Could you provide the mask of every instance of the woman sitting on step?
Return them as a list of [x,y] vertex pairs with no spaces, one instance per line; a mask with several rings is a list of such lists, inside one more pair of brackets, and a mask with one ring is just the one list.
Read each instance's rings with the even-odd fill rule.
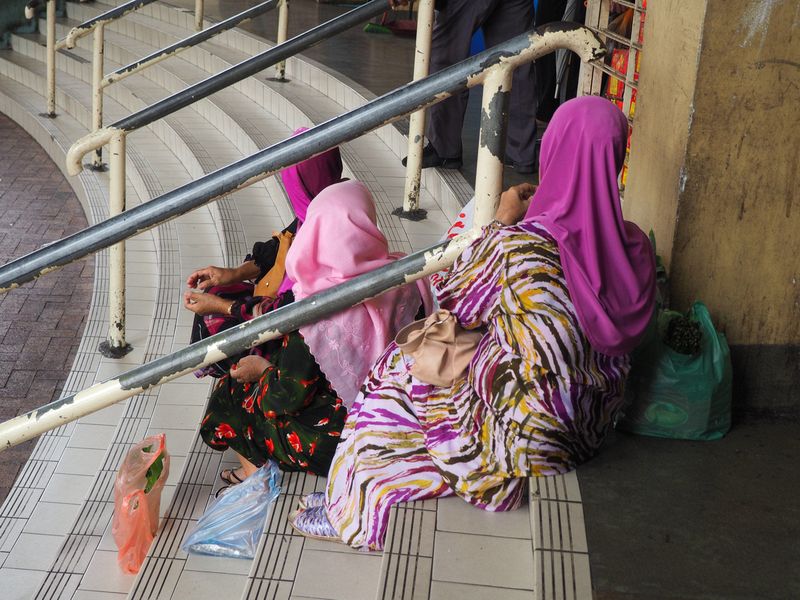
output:
[[654,311],[655,265],[650,242],[638,227],[622,218],[617,178],[624,162],[628,125],[623,113],[604,98],[584,97],[563,104],[549,124],[541,145],[540,186],[521,185],[504,192],[495,222],[433,283],[441,307],[452,312],[465,329],[483,331],[465,370],[455,373],[449,386],[434,385],[424,363],[419,365],[395,344],[389,346],[370,373],[349,415],[331,467],[326,493],[311,494],[292,518],[292,525],[306,535],[340,540],[356,548],[382,549],[392,504],[453,495],[487,511],[506,511],[520,506],[528,476],[549,476],[568,472],[596,454],[620,408],[630,354],[644,331]]
[[[220,476],[230,484],[238,483],[269,459],[275,459],[283,470],[303,470],[322,475],[326,475],[348,410],[371,366],[400,329],[431,308],[432,301],[427,280],[420,280],[308,325],[259,347],[259,354],[242,358],[214,387],[201,429],[203,440],[215,450],[233,449],[239,456],[242,468],[224,471]],[[388,253],[388,242],[376,225],[375,205],[367,188],[361,182],[347,181],[330,186],[320,193],[308,209],[307,217],[286,257],[286,274],[293,282],[294,297],[299,300],[395,261],[400,256]]]
[[[294,236],[305,220],[309,205],[320,192],[332,184],[342,181],[343,166],[339,149],[334,148],[281,171],[280,177],[296,217],[289,226],[265,242],[257,242],[239,267],[231,268],[209,266],[195,271],[187,279],[187,286],[203,290],[199,292],[189,290],[184,293],[184,307],[196,314],[192,330],[191,341],[196,342],[293,301],[291,292],[292,282],[285,274],[285,258]],[[222,377],[236,360],[228,360],[199,370],[196,375]],[[307,128],[299,128],[293,135],[305,132]]]

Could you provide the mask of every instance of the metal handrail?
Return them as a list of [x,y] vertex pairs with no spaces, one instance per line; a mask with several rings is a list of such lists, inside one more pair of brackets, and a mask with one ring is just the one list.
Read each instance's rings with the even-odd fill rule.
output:
[[36,14],[36,9],[40,7],[44,4],[45,0],[31,0],[25,5],[24,10],[25,18],[29,20],[35,18]]
[[[265,12],[279,5],[277,46],[286,41],[288,34],[288,12],[289,0],[269,0],[202,31],[202,0],[196,0],[196,12],[198,16],[197,33],[98,79],[102,72],[102,39],[95,40],[95,50],[93,58],[93,131],[98,130],[102,124],[103,88],[146,68]],[[426,212],[419,208],[419,199],[422,153],[424,142],[425,111],[417,111],[410,116],[408,143],[408,158],[403,207],[394,212],[402,217],[417,220],[424,218]],[[430,52],[434,15],[434,0],[418,0],[417,31],[413,80],[425,77],[429,71]],[[55,49],[65,46],[72,47],[82,29],[87,32],[105,16],[110,16],[112,11],[107,12],[73,29],[64,41],[56,43]],[[278,81],[285,81],[285,59],[275,63]],[[54,66],[52,72],[52,92],[49,96],[48,106],[52,105],[51,116],[54,115],[55,103]],[[96,169],[103,169],[101,150],[96,148],[92,166]],[[44,0],[32,0],[26,7],[26,14],[31,19],[34,9]],[[48,16],[48,27],[54,27],[53,20]],[[48,41],[48,48],[53,45]],[[390,7],[395,8],[391,1]]]
[[129,0],[129,2],[115,7],[72,28],[62,41],[65,47],[70,49],[74,47],[79,39],[89,34],[98,27],[105,25],[145,6],[157,0]]
[[90,133],[74,143],[68,152],[67,167],[70,175],[77,175],[83,169],[82,158],[86,153],[99,148],[109,142],[115,129],[128,133],[152,123],[217,92],[279,63],[331,37],[380,14],[386,10],[389,0],[371,0],[354,9],[239,63],[169,96],[114,123],[97,132]]
[[251,320],[163,357],[132,369],[118,376],[30,411],[0,424],[0,452],[50,430],[129,398],[147,389],[167,382],[205,366],[242,352],[333,313],[347,308],[394,287],[413,281],[450,265],[475,236],[476,229],[441,244],[415,253],[344,283]]
[[[106,25],[157,0],[132,0],[107,11],[72,28],[63,39],[55,43],[51,51],[48,35],[48,106],[52,103],[54,113],[55,105],[55,52],[65,47],[70,49],[74,47],[79,39],[93,33],[92,64],[92,129],[96,130],[102,127],[103,95],[100,85],[103,75],[104,33]],[[102,150],[97,150],[94,155],[92,161],[92,167],[96,170],[105,170],[102,158]],[[50,15],[48,11],[48,31],[50,27]]]
[[[93,69],[93,132],[73,144],[67,156],[68,169],[73,176],[82,170],[81,160],[84,154],[93,150],[92,168],[105,169],[102,159],[102,146],[116,138],[109,155],[110,178],[109,215],[114,216],[125,211],[125,151],[124,134],[114,135],[81,153],[80,149],[102,138],[102,132],[117,131],[129,132],[151,123],[233,84],[268,67],[276,66],[279,80],[284,80],[285,61],[299,52],[371,18],[383,12],[393,4],[389,0],[372,0],[367,3],[246,60],[164,99],[102,130],[103,77],[102,70],[102,26],[96,30]],[[121,242],[111,250],[109,264],[109,309],[110,313],[108,339],[100,345],[100,352],[109,357],[121,357],[131,349],[125,340],[125,301],[124,246]],[[286,38],[288,26],[288,0],[281,0],[280,5],[278,41]]]
[[[476,185],[476,208],[472,229],[458,237],[416,253],[345,283],[250,321],[82,391],[0,424],[0,451],[39,434],[205,366],[234,355],[386,291],[448,267],[470,242],[478,238],[482,227],[491,220],[500,198],[508,107],[513,69],[557,48],[573,50],[584,60],[599,60],[606,51],[597,36],[585,28],[572,23],[557,23],[523,34],[442,71],[388,93],[367,104],[132,209],[0,267],[0,292],[36,277],[255,182],[287,166],[296,163],[476,85],[484,84],[481,118]],[[123,131],[116,136],[124,141]]]
[[106,87],[176,54],[208,40],[217,35],[244,23],[273,9],[286,2],[283,0],[267,0],[259,4],[230,17],[208,28],[191,35],[171,45],[156,51],[140,59],[118,69],[106,75],[101,82],[101,87]]
[[[99,129],[103,124],[97,122],[97,113],[102,113],[100,86],[103,68],[102,64],[104,29],[105,25],[157,0],[132,0],[109,10],[71,29],[63,40],[56,40],[56,0],[46,0],[47,6],[46,14],[47,82],[47,103],[45,116],[56,118],[56,51],[65,48],[73,48],[79,39],[94,31],[93,54],[93,69],[94,91],[93,104],[100,102],[99,107],[95,106],[94,128]],[[42,0],[32,0],[25,7],[26,18],[31,19],[35,17],[35,8],[41,5]],[[200,29],[202,26],[203,0],[196,0],[196,18]],[[98,169],[102,167],[102,159],[98,152],[92,164]]]
[[[260,180],[280,170],[401,118],[412,111],[427,107],[465,89],[482,83],[492,67],[513,68],[549,52],[556,47],[571,50],[587,61],[595,61],[606,53],[597,36],[586,28],[573,23],[553,23],[518,36],[427,77],[403,86],[297,136],[289,138],[186,184],[149,201],[10,262],[0,267],[0,293],[4,293],[26,282],[148,229]],[[117,142],[128,132],[110,125],[97,134]],[[77,149],[73,146],[70,152],[84,153],[92,150],[92,145]],[[476,183],[476,189],[483,180],[479,177]]]
[[[280,5],[279,30],[285,29],[289,14],[284,9],[288,4],[288,0],[268,0],[192,35],[169,46],[104,76],[103,71],[103,38],[102,29],[99,25],[95,33],[93,59],[93,76],[92,80],[93,92],[93,131],[100,130],[103,122],[103,103],[104,89],[108,86],[176,54],[192,47],[272,9]],[[96,170],[105,168],[102,162],[102,150],[97,148],[91,165]]]

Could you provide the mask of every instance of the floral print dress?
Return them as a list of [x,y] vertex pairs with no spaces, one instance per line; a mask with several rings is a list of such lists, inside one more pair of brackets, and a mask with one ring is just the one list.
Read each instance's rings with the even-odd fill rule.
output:
[[206,415],[201,426],[201,436],[210,447],[221,451],[229,447],[259,467],[269,459],[275,459],[283,471],[302,470],[321,475],[326,475],[348,411],[321,371],[300,334],[293,332],[261,346],[262,355],[272,363],[256,382],[244,384],[238,382],[228,374],[218,380],[210,396]]

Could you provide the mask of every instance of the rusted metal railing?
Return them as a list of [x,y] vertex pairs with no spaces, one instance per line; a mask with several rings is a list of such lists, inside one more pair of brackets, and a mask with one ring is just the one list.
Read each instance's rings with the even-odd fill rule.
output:
[[[125,149],[124,136],[131,131],[149,124],[267,68],[277,67],[277,80],[285,81],[285,61],[299,52],[384,12],[389,6],[388,0],[372,0],[367,3],[246,60],[160,101],[104,129],[97,128],[102,122],[102,115],[92,133],[77,141],[69,151],[67,159],[69,172],[75,174],[83,168],[82,157],[88,152],[80,150],[90,144],[95,158],[92,164],[101,165],[102,146],[108,143],[110,156],[110,216],[116,215],[125,210]],[[125,280],[124,241],[110,252],[109,269],[109,326],[107,340],[101,344],[100,350],[106,357],[121,357],[131,349],[125,338]],[[279,6],[279,38],[286,37],[288,29],[288,0],[269,0],[251,10],[267,10]],[[101,116],[102,111],[102,68],[98,69],[95,62],[94,91]],[[212,27],[178,43],[182,49],[193,38],[200,40],[219,31]],[[117,79],[141,68],[134,63],[110,75],[107,79]],[[151,64],[166,57],[161,52],[141,60]]]
[[[151,66],[224,32],[242,24],[275,8],[286,4],[286,0],[268,0],[250,8],[183,39],[169,46],[157,51],[126,66],[120,68],[104,76],[101,81],[100,86],[104,88],[129,76],[137,73]],[[288,22],[288,13],[284,17]]]
[[[491,221],[500,199],[508,102],[513,69],[557,48],[569,48],[585,60],[596,60],[606,52],[595,34],[575,24],[557,23],[526,33],[430,76],[393,91],[358,108],[185,185],[159,197],[0,267],[0,291],[5,291],[69,263],[249,185],[294,164],[474,86],[484,84],[476,185],[476,211],[472,229],[460,236],[411,255],[365,275],[248,322],[87,389],[0,424],[0,450],[16,445],[37,435],[197,369],[239,353],[313,321],[451,265],[467,245],[479,237],[482,227]],[[106,128],[111,139],[124,146],[125,134],[133,128],[133,121]],[[73,157],[73,167],[81,154],[93,150],[92,144],[83,144]]]
[[[412,220],[420,220],[425,218],[427,212],[419,207],[419,199],[421,183],[422,155],[424,146],[425,110],[418,110],[410,115],[408,139],[408,146],[403,206],[395,210],[393,214]],[[418,6],[414,72],[413,76],[414,80],[421,79],[429,74],[431,47],[431,39],[434,20],[434,0],[420,0]]]

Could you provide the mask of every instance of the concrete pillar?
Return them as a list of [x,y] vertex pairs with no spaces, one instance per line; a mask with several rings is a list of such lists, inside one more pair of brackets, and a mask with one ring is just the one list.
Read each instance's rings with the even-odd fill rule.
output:
[[795,0],[661,0],[648,3],[629,175],[624,208],[628,217],[656,233],[658,250],[669,266],[672,307],[684,311],[695,298],[705,302],[732,345],[736,408],[760,412],[800,414],[800,4]]

